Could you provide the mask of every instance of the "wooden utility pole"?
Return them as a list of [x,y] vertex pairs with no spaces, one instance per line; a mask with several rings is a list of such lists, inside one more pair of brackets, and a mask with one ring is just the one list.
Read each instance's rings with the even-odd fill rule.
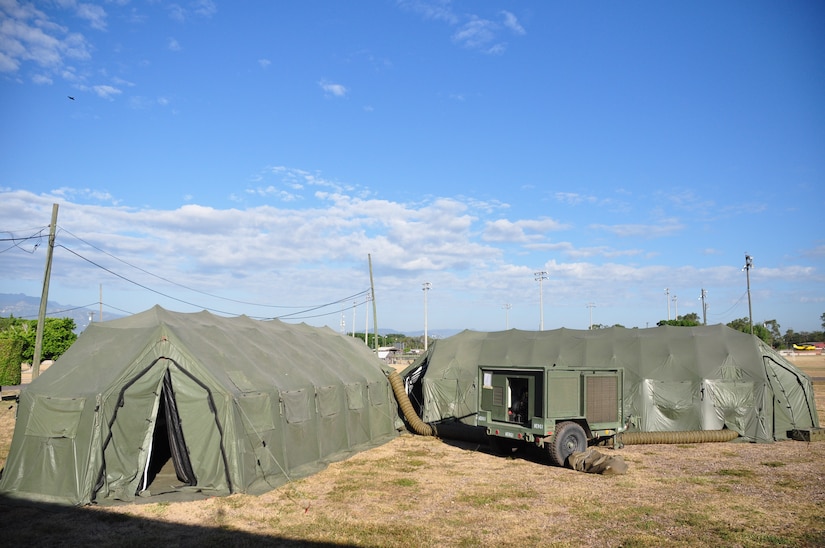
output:
[[32,380],[36,379],[39,375],[43,340],[43,335],[47,306],[53,251],[56,232],[56,227],[58,212],[58,204],[53,204],[48,245],[45,271],[36,331],[36,336],[32,366]]
[[377,352],[378,346],[378,333],[377,310],[375,296],[374,286],[372,265],[371,258],[371,254],[368,254],[369,269],[370,273],[371,295],[372,304],[373,310],[374,336],[374,343],[373,347]]

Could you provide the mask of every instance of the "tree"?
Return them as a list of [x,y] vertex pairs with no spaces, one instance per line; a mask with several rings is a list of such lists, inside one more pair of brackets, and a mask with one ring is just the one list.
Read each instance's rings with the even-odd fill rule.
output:
[[[762,323],[757,323],[753,325],[753,335],[757,336],[767,344],[771,344],[772,340],[771,332]],[[749,318],[745,317],[728,322],[727,326],[745,333],[751,333],[751,327]]]
[[[45,318],[41,355],[44,360],[55,360],[66,351],[78,337],[74,332],[76,325],[72,318]],[[22,359],[29,361],[33,360],[37,324],[37,320],[28,320],[10,318],[0,324],[4,327],[3,332],[5,337],[22,341]]]
[[821,326],[823,329],[824,332],[825,330],[825,313],[823,313],[820,318],[821,320]]
[[700,325],[700,320],[698,314],[694,312],[690,312],[692,313],[685,314],[677,317],[677,320],[682,320],[696,323],[696,325]]
[[666,320],[661,320],[657,322],[657,326],[662,326],[666,325],[673,326],[680,326],[693,327],[701,325],[698,321],[694,321],[689,319],[685,319],[682,317],[684,319]]
[[772,346],[776,347],[781,339],[780,325],[778,324],[777,320],[774,319],[763,322],[763,324],[770,332],[771,338],[771,342]]

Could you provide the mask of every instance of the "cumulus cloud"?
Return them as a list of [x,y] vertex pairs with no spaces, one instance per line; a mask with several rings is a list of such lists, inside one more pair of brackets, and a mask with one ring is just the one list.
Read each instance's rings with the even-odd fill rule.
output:
[[70,32],[67,28],[52,21],[47,15],[30,4],[19,4],[15,2],[5,2],[0,5],[0,14],[3,18],[0,28],[0,72],[17,72],[24,63],[32,62],[43,68],[58,72],[66,59],[83,60],[90,58],[90,47],[85,37],[78,33]]

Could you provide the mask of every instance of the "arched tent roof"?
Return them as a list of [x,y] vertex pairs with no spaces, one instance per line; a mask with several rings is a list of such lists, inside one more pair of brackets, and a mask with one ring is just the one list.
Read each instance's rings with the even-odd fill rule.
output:
[[[186,490],[212,494],[265,491],[284,482],[321,469],[326,463],[387,441],[396,434],[396,408],[383,363],[362,342],[327,329],[240,317],[228,318],[206,313],[176,313],[156,306],[140,314],[90,325],[61,358],[21,392],[17,422],[10,453],[0,479],[0,493],[42,500],[79,504],[108,499],[132,500],[140,488],[139,477],[148,465],[159,437],[152,427],[177,428],[180,452],[191,456],[193,470]],[[56,455],[48,456],[41,451],[44,443],[56,448]]]
[[650,329],[628,329],[617,327],[599,330],[574,330],[565,328],[540,332],[515,330],[492,332],[465,331],[448,338],[434,341],[426,352],[401,373],[426,423],[456,418],[473,425],[477,408],[478,366],[519,367],[554,365],[566,368],[623,368],[625,381],[625,409],[630,430],[650,430],[654,431],[728,428],[737,430],[741,436],[752,441],[770,441],[787,438],[789,429],[819,427],[811,381],[806,375],[757,338],[721,325],[701,327],[664,326]]

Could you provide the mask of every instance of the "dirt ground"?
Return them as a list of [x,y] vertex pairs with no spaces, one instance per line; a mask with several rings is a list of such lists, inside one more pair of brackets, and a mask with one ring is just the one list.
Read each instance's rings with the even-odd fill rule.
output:
[[[486,446],[404,434],[381,447],[359,453],[312,476],[296,480],[261,496],[236,495],[186,503],[159,503],[68,509],[0,500],[0,537],[7,546],[16,543],[41,546],[113,545],[232,546],[387,546],[436,545],[453,546],[520,545],[640,547],[677,546],[825,546],[825,442],[732,443],[628,446],[614,452],[630,465],[624,476],[587,475],[549,465],[544,455],[529,452],[509,457],[494,454]],[[818,416],[825,420],[825,356],[792,356],[788,357],[814,379]],[[14,420],[14,405],[4,400],[0,415],[0,462],[5,462]]]

